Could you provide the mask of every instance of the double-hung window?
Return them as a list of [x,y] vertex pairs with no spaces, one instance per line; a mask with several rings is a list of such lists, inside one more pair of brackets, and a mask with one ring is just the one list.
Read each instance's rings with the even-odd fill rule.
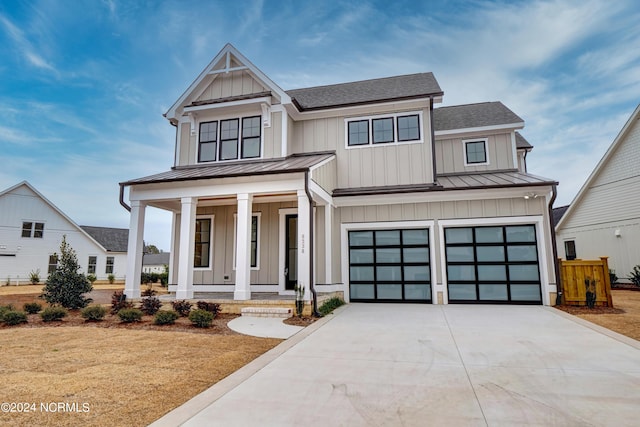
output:
[[105,274],[113,274],[114,272],[114,257],[107,257],[106,259],[106,263]]
[[200,124],[199,142],[200,144],[198,158],[199,162],[215,161],[217,156],[217,136],[218,122],[205,122]]
[[97,257],[95,256],[89,256],[88,259],[88,264],[87,273],[90,274],[94,274],[96,273]]
[[347,147],[355,147],[401,143],[405,143],[422,142],[421,128],[422,116],[422,112],[416,112],[414,113],[400,113],[357,118],[349,119],[345,119],[346,125],[346,133]]
[[489,164],[487,152],[487,139],[480,139],[476,140],[469,140],[463,141],[465,161],[465,166],[476,165],[485,165]]
[[225,119],[226,120],[204,122],[200,123],[199,134],[198,162],[227,161],[231,160],[257,158],[261,157],[261,134],[262,122],[260,116],[253,116],[249,117]]
[[48,274],[52,274],[56,271],[58,262],[58,258],[56,254],[54,254],[49,256],[48,265]]
[[194,268],[206,269],[211,267],[212,238],[213,222],[213,217],[200,217],[196,219],[195,227],[194,256]]

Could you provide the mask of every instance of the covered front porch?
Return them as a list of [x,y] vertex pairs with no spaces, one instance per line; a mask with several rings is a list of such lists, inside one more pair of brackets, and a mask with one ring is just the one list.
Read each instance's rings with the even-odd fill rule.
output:
[[299,156],[297,168],[287,165],[268,172],[235,174],[221,173],[222,165],[187,169],[196,176],[183,177],[176,168],[171,175],[164,174],[128,182],[131,214],[128,253],[128,268],[125,285],[125,294],[130,298],[139,298],[145,214],[147,206],[171,211],[173,217],[171,233],[171,255],[169,269],[169,291],[175,299],[199,299],[233,301],[269,301],[275,299],[294,302],[296,285],[303,290],[302,299],[310,302],[314,285],[319,282],[323,292],[342,291],[342,284],[332,281],[332,243],[334,231],[333,209],[331,195],[312,179],[313,166],[319,167],[334,159],[333,154],[320,156]]

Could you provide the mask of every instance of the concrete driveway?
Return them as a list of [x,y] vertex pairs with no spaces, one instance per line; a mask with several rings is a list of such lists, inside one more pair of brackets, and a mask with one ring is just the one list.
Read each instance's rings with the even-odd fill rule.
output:
[[570,426],[638,425],[640,414],[640,343],[568,316],[552,308],[533,306],[351,304],[301,332],[244,368],[165,416],[153,425],[223,426],[458,426],[511,426],[515,425]]

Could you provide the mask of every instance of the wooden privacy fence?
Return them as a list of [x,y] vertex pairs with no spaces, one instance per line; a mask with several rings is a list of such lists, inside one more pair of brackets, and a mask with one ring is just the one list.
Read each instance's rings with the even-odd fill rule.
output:
[[568,261],[559,259],[561,281],[563,292],[563,303],[568,305],[581,306],[587,305],[587,291],[595,292],[595,305],[613,307],[611,292],[611,288],[607,257],[601,257],[600,260],[574,260]]

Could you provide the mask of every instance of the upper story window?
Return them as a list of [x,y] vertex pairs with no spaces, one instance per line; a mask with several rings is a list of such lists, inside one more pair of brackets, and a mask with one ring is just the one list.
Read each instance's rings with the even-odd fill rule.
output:
[[224,161],[241,159],[258,158],[261,156],[261,116],[250,117],[227,119],[218,121],[204,122],[200,123],[199,134],[198,162]]
[[365,117],[354,119],[346,119],[347,127],[346,135],[347,147],[383,145],[383,144],[400,143],[409,143],[422,142],[421,128],[422,112],[414,113],[402,113]]
[[465,166],[485,165],[489,164],[488,157],[487,143],[487,139],[479,139],[475,140],[469,140],[463,141],[465,161]]
[[29,237],[38,238],[42,238],[44,229],[44,223],[36,222],[22,222],[22,232],[21,236],[24,238],[31,238]]

